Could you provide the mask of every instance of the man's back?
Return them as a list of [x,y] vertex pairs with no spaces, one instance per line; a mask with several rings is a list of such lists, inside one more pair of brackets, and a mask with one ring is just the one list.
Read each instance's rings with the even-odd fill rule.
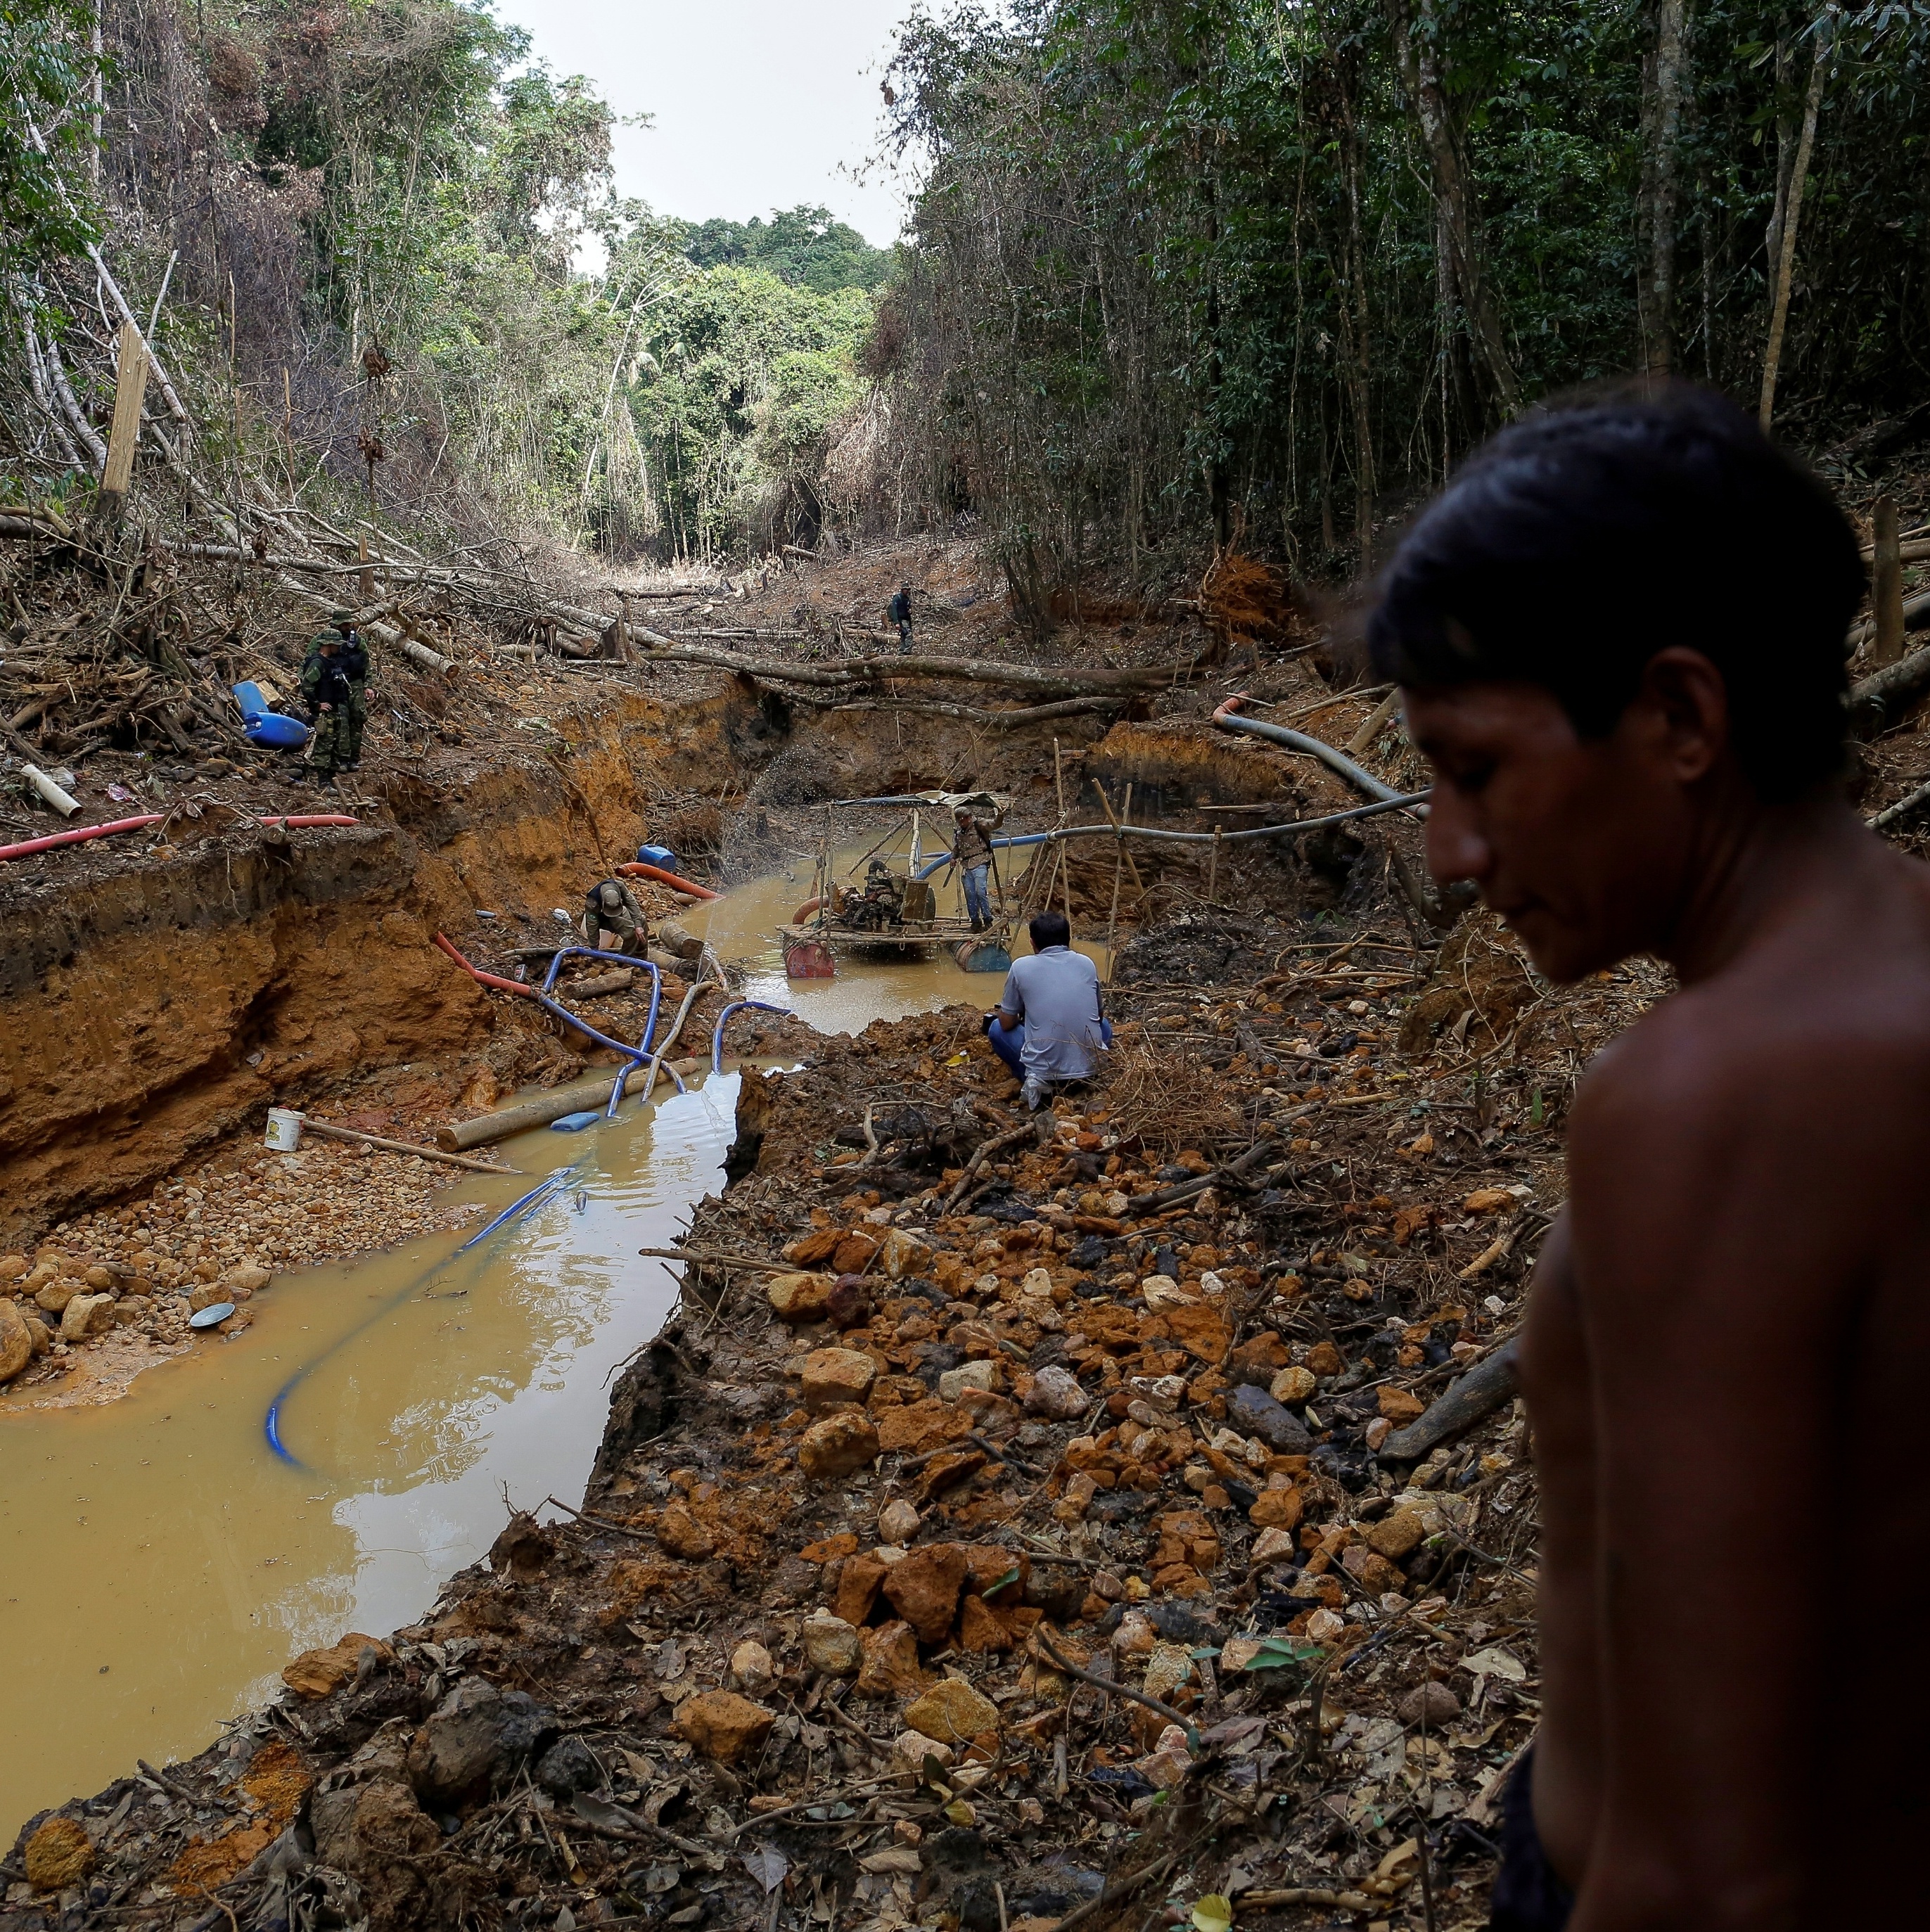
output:
[[1001,1006],[1023,1019],[1027,1033],[1023,1056],[1028,1076],[1040,1079],[1067,1080],[1084,1078],[1091,1072],[1100,1036],[1100,1018],[1097,968],[1090,958],[1060,944],[1013,961]]

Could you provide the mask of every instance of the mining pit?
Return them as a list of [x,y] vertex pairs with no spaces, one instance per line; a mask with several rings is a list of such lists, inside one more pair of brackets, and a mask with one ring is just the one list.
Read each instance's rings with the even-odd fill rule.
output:
[[[154,772],[171,814],[159,833],[62,848],[0,872],[0,1270],[35,1348],[0,1396],[1,1630],[17,1667],[0,1720],[1,1928],[757,1924],[1031,1931],[1126,1910],[1194,1868],[1285,1925],[1477,1912],[1490,1864],[1498,1786],[1532,1726],[1532,1481],[1505,1370],[1521,1282],[1562,1191],[1557,1130],[1580,1058],[1657,992],[1641,974],[1552,996],[1496,929],[1417,890],[1417,827],[1396,815],[1332,824],[1360,794],[1322,764],[1214,725],[1224,674],[1139,709],[998,734],[945,716],[776,712],[753,681],[697,670],[481,667],[461,730],[374,766],[332,801],[353,825],[281,828],[265,771]],[[1100,1076],[1032,1115],[983,1036],[1002,980],[954,961],[840,958],[832,980],[787,980],[778,934],[820,874],[857,865],[905,812],[834,801],[985,786],[1010,800],[1012,833],[1127,817],[1149,834],[1010,854],[1014,895],[1064,906],[1102,970],[1115,1045]],[[653,839],[719,898],[635,882],[692,950],[662,963],[665,1014],[696,989],[669,1084],[574,1136],[541,1128],[470,1148],[474,1172],[326,1132],[432,1148],[468,1120],[615,1074],[618,1056],[460,965],[513,979],[557,944],[555,913]],[[1407,788],[1418,766],[1377,700],[1290,662],[1240,682]],[[620,1042],[642,1034],[648,982],[604,987],[589,961],[558,982],[571,1012]],[[270,1105],[306,1115],[299,1151],[263,1144]],[[791,1011],[738,1012],[710,1072],[719,1013],[746,998]],[[1313,828],[1241,841],[1197,836],[1313,820]]]

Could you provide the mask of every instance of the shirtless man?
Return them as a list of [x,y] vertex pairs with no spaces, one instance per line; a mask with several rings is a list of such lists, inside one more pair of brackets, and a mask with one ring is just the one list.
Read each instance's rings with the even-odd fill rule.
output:
[[1499,436],[1421,516],[1391,566],[1370,636],[1379,671],[1403,685],[1409,727],[1436,773],[1427,843],[1439,881],[1473,880],[1550,979],[1569,983],[1637,954],[1667,961],[1682,986],[1590,1066],[1568,1122],[1570,1206],[1549,1238],[1532,1287],[1520,1367],[1541,1484],[1541,1724],[1511,1788],[1492,1924],[1499,1932],[1780,1932],[1923,1922],[1917,1866],[1930,1822],[1930,1732],[1918,1646],[1930,1604],[1930,1493],[1919,1461],[1930,1344],[1930,873],[1871,836],[1841,799],[1844,634],[1863,586],[1855,540],[1827,494],[1724,400],[1678,389],[1531,417]]

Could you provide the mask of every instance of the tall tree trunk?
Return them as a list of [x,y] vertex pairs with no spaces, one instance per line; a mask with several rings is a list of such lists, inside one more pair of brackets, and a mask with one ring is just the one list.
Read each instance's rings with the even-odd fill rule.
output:
[[1467,171],[1458,147],[1439,67],[1439,28],[1433,0],[1412,0],[1415,12],[1410,19],[1408,0],[1388,0],[1388,13],[1397,58],[1427,147],[1454,284],[1481,362],[1508,413],[1516,413],[1520,404],[1520,388],[1487,284],[1479,224]]
[[1811,72],[1805,100],[1802,125],[1792,166],[1775,267],[1769,326],[1764,357],[1758,420],[1766,433],[1772,426],[1775,389],[1785,334],[1800,215],[1826,75],[1829,50],[1820,34],[1814,41]]
[[1351,352],[1349,386],[1354,431],[1355,497],[1355,530],[1359,571],[1364,575],[1373,569],[1373,523],[1376,495],[1376,479],[1372,435],[1370,382],[1371,355],[1366,260],[1361,212],[1361,155],[1352,76],[1342,70],[1340,98],[1348,206],[1350,302],[1342,304]]
[[1673,307],[1679,147],[1686,64],[1684,56],[1686,0],[1655,0],[1655,40],[1644,64],[1642,112],[1643,155],[1638,218],[1641,231],[1637,266],[1637,308],[1643,368],[1649,374],[1664,376],[1670,372],[1674,358]]

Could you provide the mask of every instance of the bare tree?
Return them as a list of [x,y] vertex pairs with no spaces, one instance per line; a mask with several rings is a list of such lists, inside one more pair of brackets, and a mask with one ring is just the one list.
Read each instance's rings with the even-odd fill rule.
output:
[[1686,0],[1655,0],[1655,37],[1644,65],[1641,121],[1643,166],[1637,214],[1643,232],[1637,262],[1637,320],[1643,370],[1658,376],[1670,374],[1674,358],[1673,309],[1679,146],[1686,73],[1685,48]]
[[1805,95],[1800,131],[1792,165],[1785,205],[1779,226],[1779,244],[1774,264],[1770,320],[1763,362],[1758,418],[1765,431],[1771,428],[1779,365],[1784,346],[1801,209],[1811,158],[1830,53],[1827,37],[1820,29],[1814,35],[1811,70]]
[[1428,154],[1449,268],[1478,353],[1496,392],[1510,415],[1520,409],[1520,388],[1488,286],[1484,246],[1471,184],[1457,136],[1439,65],[1440,28],[1434,0],[1415,0],[1411,16],[1407,0],[1388,0],[1388,19],[1400,72]]

